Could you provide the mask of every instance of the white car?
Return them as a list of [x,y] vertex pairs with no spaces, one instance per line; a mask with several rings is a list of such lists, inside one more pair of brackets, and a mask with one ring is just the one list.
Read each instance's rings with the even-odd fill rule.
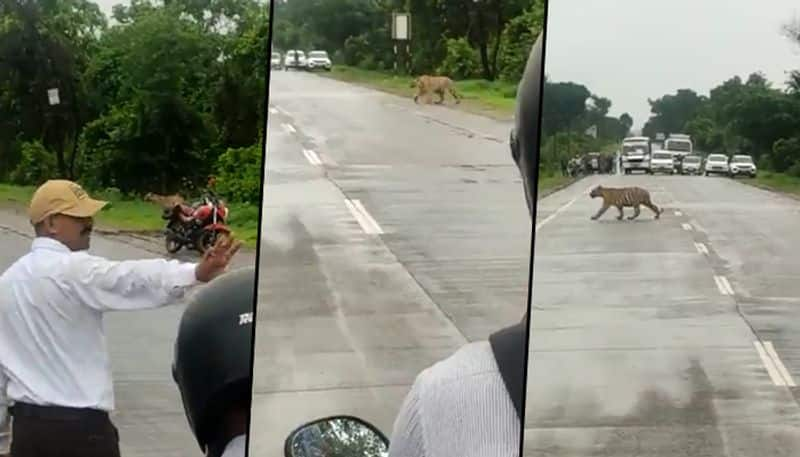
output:
[[728,158],[726,155],[720,154],[710,154],[706,159],[704,168],[704,172],[705,176],[709,176],[711,174],[723,174],[727,175],[729,173]]
[[751,156],[749,155],[734,155],[729,162],[730,176],[735,177],[741,175],[745,175],[754,178],[757,176],[757,168]]
[[322,69],[326,71],[331,71],[332,63],[326,51],[317,50],[309,52],[307,62],[307,69],[311,71],[318,68]]
[[673,174],[675,173],[675,165],[673,153],[663,150],[657,150],[652,153],[650,157],[650,161],[649,165],[651,174],[660,173],[658,172]]
[[274,69],[281,69],[282,63],[281,54],[278,52],[272,52],[271,59],[271,68]]
[[305,69],[307,65],[307,60],[304,51],[298,50],[290,50],[286,52],[284,59],[284,70],[288,71],[289,68],[301,69]]
[[680,170],[682,175],[694,175],[700,173],[701,165],[701,158],[696,155],[687,155],[682,159]]

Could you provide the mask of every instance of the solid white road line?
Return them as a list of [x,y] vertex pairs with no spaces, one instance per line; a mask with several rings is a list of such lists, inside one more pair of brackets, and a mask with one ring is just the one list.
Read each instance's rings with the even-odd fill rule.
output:
[[571,200],[559,208],[554,212],[541,221],[536,225],[535,230],[538,234],[539,229],[546,224],[555,218],[557,215],[565,210],[577,200],[577,196]]
[[290,133],[296,133],[296,129],[290,124],[283,124],[284,129],[288,131]]
[[709,255],[709,253],[708,249],[705,244],[696,242],[694,244],[699,254]]
[[682,228],[687,231],[692,231],[692,226],[690,224],[686,223],[682,223]]
[[779,386],[786,386],[786,381],[780,374],[773,361],[767,353],[764,347],[760,341],[755,341],[754,345],[774,385]]
[[309,162],[310,163],[315,166],[320,166],[323,164],[322,163],[317,154],[312,150],[307,149],[303,149],[303,152],[306,158]]
[[787,369],[781,360],[774,347],[772,342],[766,340],[763,344],[767,354],[768,354],[775,366],[778,372],[782,377],[786,385],[790,387],[797,387],[792,377]]
[[726,295],[734,295],[734,292],[730,284],[727,279],[723,276],[714,276],[715,282],[721,294]]
[[364,232],[368,234],[382,234],[383,232],[381,228],[378,224],[369,214],[359,200],[355,200],[345,199],[345,203],[348,208],[361,227]]

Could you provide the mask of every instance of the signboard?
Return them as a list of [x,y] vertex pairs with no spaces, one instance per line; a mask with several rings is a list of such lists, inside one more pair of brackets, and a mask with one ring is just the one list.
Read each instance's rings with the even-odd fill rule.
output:
[[657,133],[656,136],[656,140],[661,141],[665,140],[665,134],[663,133]]
[[392,22],[392,36],[393,40],[406,41],[410,39],[411,26],[410,21],[410,13],[393,13]]
[[49,89],[48,92],[48,97],[49,103],[51,106],[60,104],[59,92],[57,88],[53,88],[55,89]]
[[598,133],[596,125],[593,125],[585,131],[585,134],[594,137],[592,138],[597,138],[597,133]]

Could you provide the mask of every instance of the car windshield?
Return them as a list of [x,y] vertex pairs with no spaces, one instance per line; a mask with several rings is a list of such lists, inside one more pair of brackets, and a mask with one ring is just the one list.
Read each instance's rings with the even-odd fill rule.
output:
[[625,144],[622,149],[623,154],[642,154],[647,152],[647,145],[643,144]]
[[752,158],[749,156],[735,156],[732,161],[732,162],[737,163],[748,164],[752,164],[753,162]]
[[708,157],[708,161],[713,162],[726,162],[727,160],[726,156],[722,155],[711,155]]
[[314,51],[309,53],[309,57],[316,58],[327,58],[328,56],[326,52],[322,51]]
[[698,163],[700,159],[698,158],[700,157],[690,156],[684,158],[684,163]]
[[672,154],[668,153],[660,152],[656,152],[658,153],[654,153],[652,157],[655,159],[662,160],[672,159]]
[[272,53],[272,57],[273,59],[277,59],[280,58],[280,54],[278,53]]

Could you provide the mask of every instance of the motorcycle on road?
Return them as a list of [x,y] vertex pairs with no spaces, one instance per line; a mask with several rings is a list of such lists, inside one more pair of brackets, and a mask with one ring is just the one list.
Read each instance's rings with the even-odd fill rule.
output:
[[176,253],[186,245],[202,253],[215,244],[219,236],[229,234],[230,230],[226,224],[229,211],[223,202],[213,193],[208,192],[201,201],[191,206],[183,204],[178,204],[165,211],[161,218],[166,219],[165,240],[166,248],[169,253]]

